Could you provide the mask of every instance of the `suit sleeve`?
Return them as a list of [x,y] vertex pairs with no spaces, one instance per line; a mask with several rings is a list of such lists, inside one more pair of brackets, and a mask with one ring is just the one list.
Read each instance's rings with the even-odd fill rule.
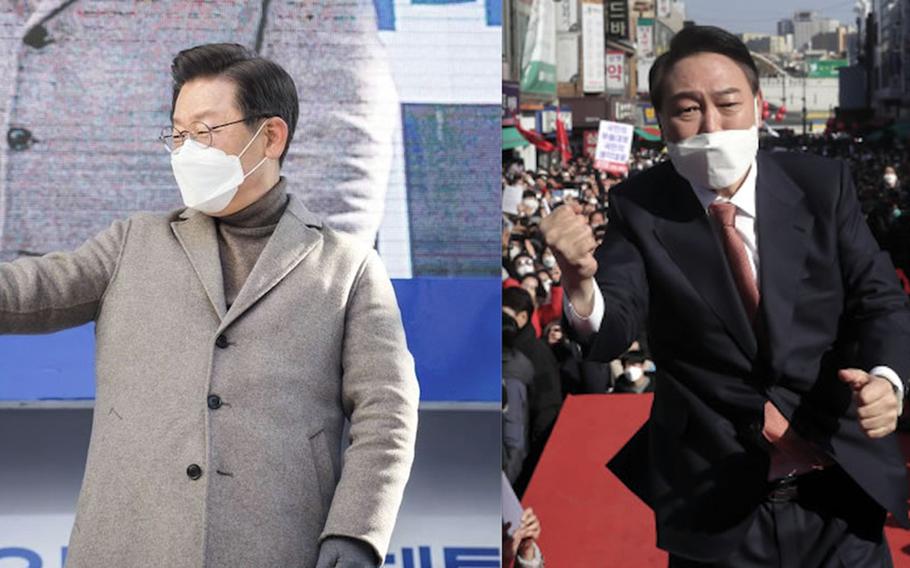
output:
[[0,333],[28,334],[47,333],[84,324],[95,319],[106,291],[115,274],[117,265],[129,228],[130,221],[119,221],[72,252],[55,252],[39,257],[26,257],[0,264]]
[[910,312],[907,295],[902,291],[892,262],[888,253],[880,249],[862,215],[848,166],[844,163],[842,167],[840,193],[836,209],[839,253],[846,300],[844,325],[848,333],[857,339],[858,355],[856,365],[867,371],[876,366],[886,366],[894,370],[902,380],[907,392],[907,381],[910,376]]
[[595,278],[603,297],[604,310],[599,330],[592,340],[589,358],[597,361],[608,362],[622,354],[640,334],[642,323],[647,314],[649,291],[644,262],[637,247],[630,238],[630,232],[620,208],[621,199],[612,199],[609,211],[609,221],[603,241],[595,253],[598,266]]
[[413,460],[416,435],[419,392],[413,359],[407,348],[403,327],[393,288],[379,257],[370,250],[353,288],[347,309],[342,354],[342,403],[351,423],[350,428],[351,445],[346,449],[342,471],[320,541],[331,536],[346,536],[370,543],[380,560],[384,558]]

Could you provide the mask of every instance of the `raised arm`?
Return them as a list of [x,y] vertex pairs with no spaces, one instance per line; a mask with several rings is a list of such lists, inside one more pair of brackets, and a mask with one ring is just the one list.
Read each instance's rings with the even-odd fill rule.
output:
[[619,204],[614,202],[610,209],[610,221],[602,244],[595,249],[594,237],[585,217],[564,205],[541,221],[541,229],[562,270],[565,291],[567,320],[580,340],[591,342],[590,358],[600,361],[610,361],[625,351],[638,336],[640,323],[648,310],[648,287],[643,261],[638,251],[626,236],[625,222],[619,210]]
[[109,284],[113,278],[121,250],[129,229],[129,221],[117,221],[108,228],[86,242],[73,252],[55,252],[39,257],[27,257],[0,264],[0,334],[24,334],[47,333],[87,323],[95,318]]

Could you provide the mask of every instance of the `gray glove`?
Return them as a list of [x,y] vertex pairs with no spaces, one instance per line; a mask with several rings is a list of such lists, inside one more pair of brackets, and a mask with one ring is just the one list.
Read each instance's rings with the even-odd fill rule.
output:
[[365,542],[354,538],[344,537],[330,537],[323,541],[320,547],[316,568],[376,568],[380,565],[371,546]]

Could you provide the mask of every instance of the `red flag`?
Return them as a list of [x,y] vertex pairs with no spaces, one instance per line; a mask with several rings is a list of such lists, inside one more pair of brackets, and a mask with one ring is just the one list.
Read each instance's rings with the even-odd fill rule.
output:
[[524,138],[538,149],[544,152],[553,152],[556,148],[552,143],[544,139],[542,135],[532,130],[527,130],[523,129],[517,120],[514,126]]
[[566,166],[568,162],[572,157],[569,145],[568,135],[564,123],[560,117],[559,110],[557,109],[556,129],[557,141],[557,146],[562,158],[562,165]]

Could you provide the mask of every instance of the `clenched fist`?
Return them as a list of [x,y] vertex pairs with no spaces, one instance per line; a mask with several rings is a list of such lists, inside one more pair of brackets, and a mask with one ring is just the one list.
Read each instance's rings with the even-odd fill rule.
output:
[[878,438],[888,435],[896,429],[899,412],[899,402],[892,384],[886,379],[872,375],[858,369],[841,369],[838,374],[840,380],[848,384],[852,389],[857,408],[858,419],[863,430],[871,438]]
[[540,229],[560,268],[562,285],[572,306],[580,316],[587,317],[593,311],[594,283],[593,279],[598,267],[593,253],[597,245],[593,232],[588,223],[587,217],[581,213],[581,208],[576,204],[568,204],[558,208],[541,220]]
[[597,269],[597,264],[593,255],[596,245],[595,238],[585,215],[581,213],[581,208],[576,204],[561,206],[541,220],[540,228],[561,269],[563,280],[568,280],[576,282],[593,277]]

